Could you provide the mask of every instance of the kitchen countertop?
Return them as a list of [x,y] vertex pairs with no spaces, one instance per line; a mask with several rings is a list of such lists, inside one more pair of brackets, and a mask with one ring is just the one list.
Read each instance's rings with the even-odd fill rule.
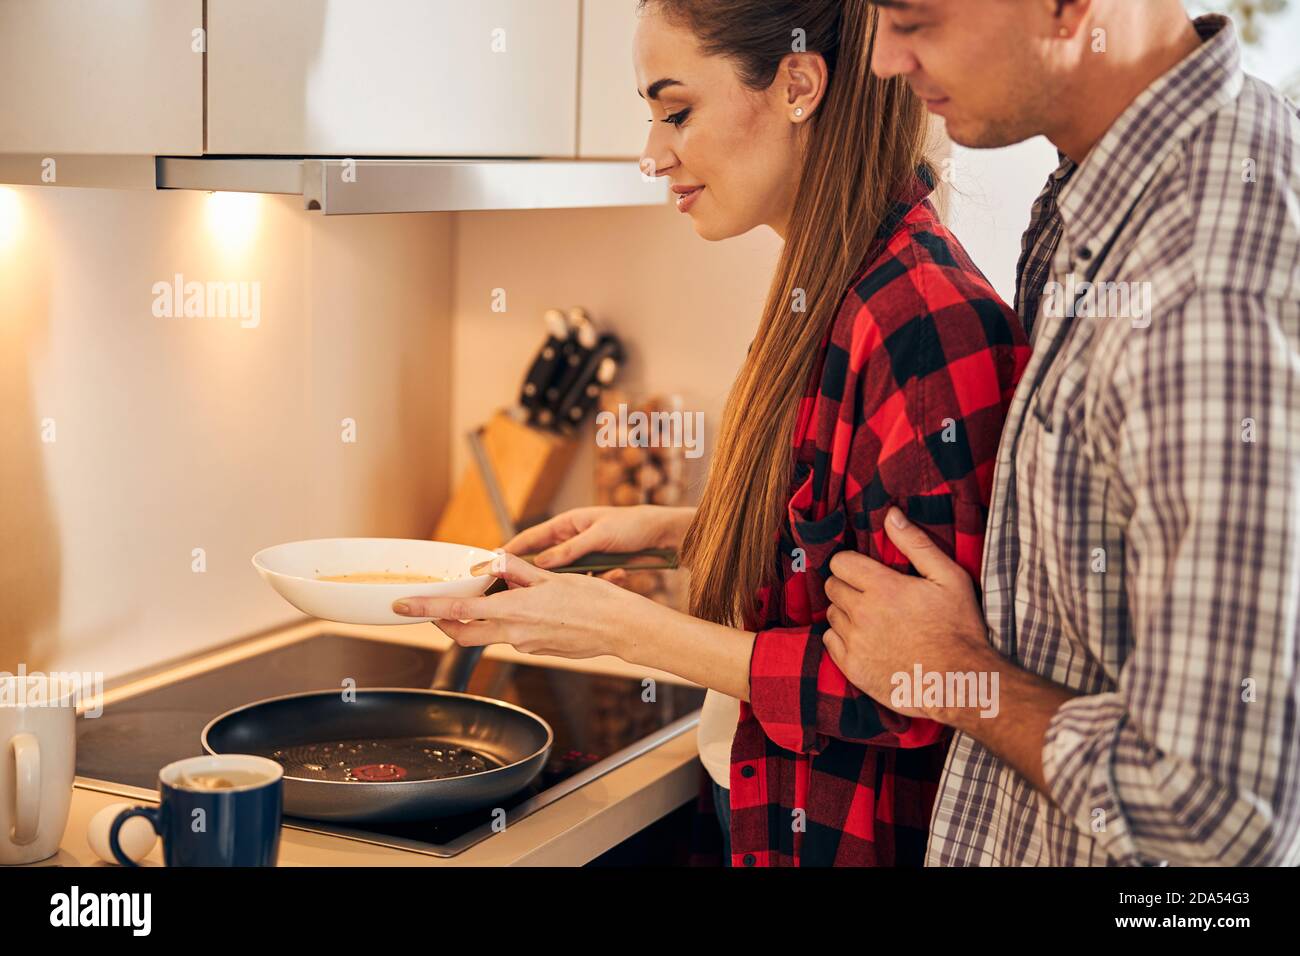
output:
[[[697,796],[700,770],[695,731],[690,729],[534,813],[454,857],[445,858],[377,845],[357,838],[313,832],[290,825],[283,827],[279,860],[281,866],[570,866],[583,865]],[[446,649],[451,640],[431,625],[365,627],[311,621],[240,642],[155,671],[115,681],[104,695],[105,705],[206,668],[324,633]],[[90,820],[102,807],[121,802],[157,804],[155,792],[77,777],[69,818],[58,854],[29,866],[111,866],[94,855],[85,836]],[[524,655],[505,644],[487,647],[485,656],[564,668],[682,684],[680,679],[660,671],[633,667],[613,657],[580,661]],[[146,858],[146,865],[162,865],[161,841]]]

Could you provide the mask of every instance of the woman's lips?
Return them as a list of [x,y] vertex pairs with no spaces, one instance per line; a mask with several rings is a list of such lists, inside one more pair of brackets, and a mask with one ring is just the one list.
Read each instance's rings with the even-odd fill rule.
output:
[[677,196],[676,202],[678,210],[683,213],[688,213],[698,199],[705,187],[703,186],[674,186],[673,191]]

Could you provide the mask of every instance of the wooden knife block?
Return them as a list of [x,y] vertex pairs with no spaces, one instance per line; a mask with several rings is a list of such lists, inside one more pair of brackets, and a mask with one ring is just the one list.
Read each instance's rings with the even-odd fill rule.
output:
[[[540,515],[547,509],[567,471],[577,449],[577,440],[534,428],[519,422],[503,411],[494,416],[483,428],[480,435],[484,450],[495,472],[506,510],[515,524]],[[471,461],[442,514],[435,532],[435,539],[487,548],[501,547],[507,539],[500,526],[476,461]]]

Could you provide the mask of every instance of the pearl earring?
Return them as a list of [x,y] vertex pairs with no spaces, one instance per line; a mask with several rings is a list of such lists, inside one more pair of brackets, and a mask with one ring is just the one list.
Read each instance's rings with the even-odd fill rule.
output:
[[805,114],[803,108],[796,108],[794,116],[801,117]]

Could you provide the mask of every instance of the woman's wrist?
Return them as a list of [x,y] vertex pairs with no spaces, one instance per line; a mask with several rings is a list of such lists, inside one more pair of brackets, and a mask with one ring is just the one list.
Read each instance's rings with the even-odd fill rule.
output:
[[694,517],[696,508],[692,507],[663,507],[663,520],[656,546],[662,548],[679,549]]
[[665,671],[691,682],[743,700],[749,700],[749,666],[753,651],[754,634],[705,621],[644,598],[640,598],[636,610],[617,631],[611,652],[631,665]]
[[672,626],[669,618],[673,612],[665,606],[647,597],[628,591],[627,596],[635,601],[635,607],[614,629],[611,649],[613,654],[628,663],[640,666],[656,666],[654,659],[656,655],[655,638],[665,626]]

